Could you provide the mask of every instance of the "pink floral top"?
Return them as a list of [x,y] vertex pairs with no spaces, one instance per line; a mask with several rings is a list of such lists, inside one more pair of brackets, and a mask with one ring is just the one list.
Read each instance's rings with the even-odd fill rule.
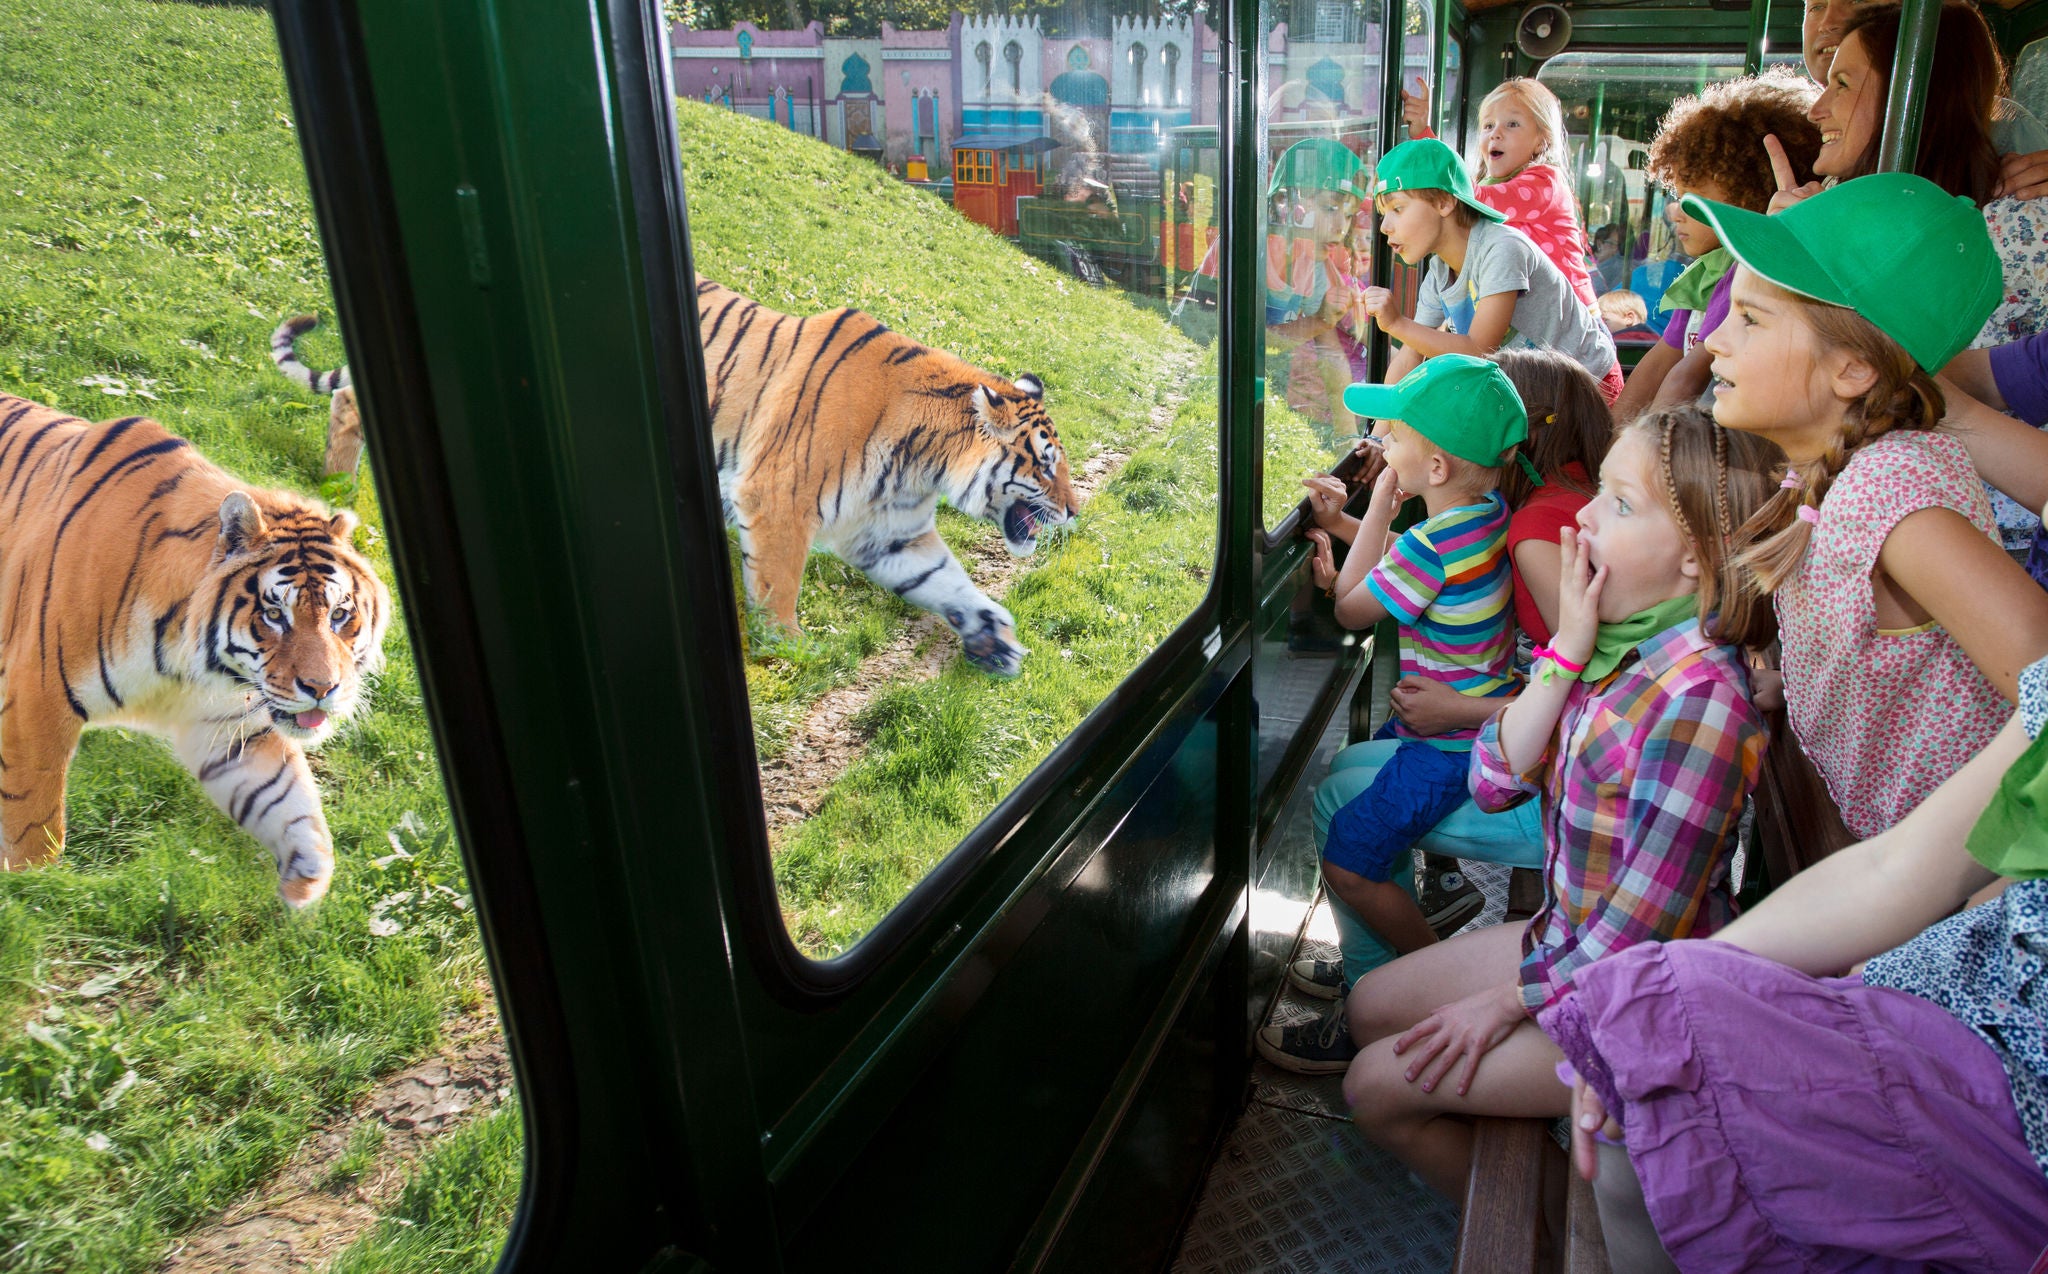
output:
[[1925,508],[1951,508],[1995,539],[1995,530],[1983,488],[1961,443],[1948,435],[1898,430],[1858,449],[1827,492],[1806,557],[1776,595],[1787,705],[1795,734],[1822,774],[1850,830],[1865,838],[1894,824],[1987,744],[2013,712],[1956,641],[1935,623],[1901,633],[1877,629],[1871,579],[1884,540],[1904,517]]
[[1588,247],[1573,195],[1561,171],[1548,164],[1531,164],[1506,181],[1476,187],[1478,200],[1507,215],[1509,224],[1526,233],[1567,278],[1579,299],[1590,308],[1597,301],[1586,262]]

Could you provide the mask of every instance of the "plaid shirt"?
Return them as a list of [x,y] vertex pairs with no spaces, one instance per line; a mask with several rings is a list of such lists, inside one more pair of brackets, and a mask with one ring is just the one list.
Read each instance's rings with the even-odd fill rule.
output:
[[1541,794],[1549,897],[1525,930],[1520,976],[1523,1005],[1532,1015],[1565,994],[1578,967],[1643,941],[1705,936],[1726,925],[1735,913],[1727,879],[1744,800],[1758,778],[1766,740],[1737,647],[1715,644],[1691,618],[1644,641],[1606,680],[1573,686],[1545,755],[1524,775],[1508,770],[1498,737],[1498,716],[1484,727],[1472,750],[1470,786],[1479,809],[1498,812]]

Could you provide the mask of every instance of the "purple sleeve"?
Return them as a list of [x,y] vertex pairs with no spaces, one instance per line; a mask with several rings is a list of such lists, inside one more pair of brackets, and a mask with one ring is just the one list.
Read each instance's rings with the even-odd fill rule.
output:
[[1684,352],[1685,331],[1689,324],[1690,310],[1678,309],[1671,312],[1660,338],[1661,343],[1681,353]]
[[1989,352],[1990,367],[2000,394],[2004,399],[2010,414],[2037,426],[2048,425],[2048,333],[2041,333],[2010,343],[1992,348]]
[[1712,291],[1699,332],[1701,339],[1716,329],[1726,318],[1730,309],[1734,269],[1725,272]]

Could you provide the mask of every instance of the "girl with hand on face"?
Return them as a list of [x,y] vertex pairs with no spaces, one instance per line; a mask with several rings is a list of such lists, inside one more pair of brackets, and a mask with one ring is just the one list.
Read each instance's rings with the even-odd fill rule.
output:
[[1768,640],[1769,608],[1742,590],[1728,544],[1734,529],[1770,495],[1783,458],[1767,443],[1722,431],[1694,408],[1654,412],[1617,437],[1602,466],[1599,492],[1559,540],[1564,560],[1555,633],[1522,694],[1488,723],[1473,746],[1469,785],[1481,810],[1503,810],[1540,796],[1550,897],[1534,920],[1466,933],[1366,973],[1349,997],[1350,1034],[1364,1046],[1346,1074],[1345,1094],[1360,1128],[1444,1193],[1455,1196],[1469,1171],[1473,1115],[1553,1116],[1565,1113],[1568,1097],[1552,1073],[1561,1055],[1532,1022],[1591,963],[1635,944],[1710,934],[1732,916],[1727,870],[1744,802],[1762,764],[1764,729],[1750,704],[1741,646]]

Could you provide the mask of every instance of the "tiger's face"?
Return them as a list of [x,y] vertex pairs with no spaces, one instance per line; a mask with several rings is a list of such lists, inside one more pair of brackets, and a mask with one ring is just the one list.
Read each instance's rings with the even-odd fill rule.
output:
[[976,415],[984,435],[996,445],[993,454],[983,460],[961,510],[1000,526],[1008,551],[1021,558],[1035,552],[1039,531],[1063,525],[1078,514],[1078,498],[1073,488],[1068,461],[1052,423],[1042,406],[1043,386],[1037,378],[1027,373],[1014,381],[1015,395],[979,385],[970,397],[970,408]]
[[391,605],[388,591],[367,562],[348,545],[357,520],[347,512],[329,515],[310,508],[289,510],[268,521],[247,494],[234,491],[222,502],[220,534],[203,598],[208,606],[202,638],[207,669],[231,677],[247,694],[252,714],[260,712],[279,733],[308,747],[321,742],[363,705],[363,678],[380,670]]

